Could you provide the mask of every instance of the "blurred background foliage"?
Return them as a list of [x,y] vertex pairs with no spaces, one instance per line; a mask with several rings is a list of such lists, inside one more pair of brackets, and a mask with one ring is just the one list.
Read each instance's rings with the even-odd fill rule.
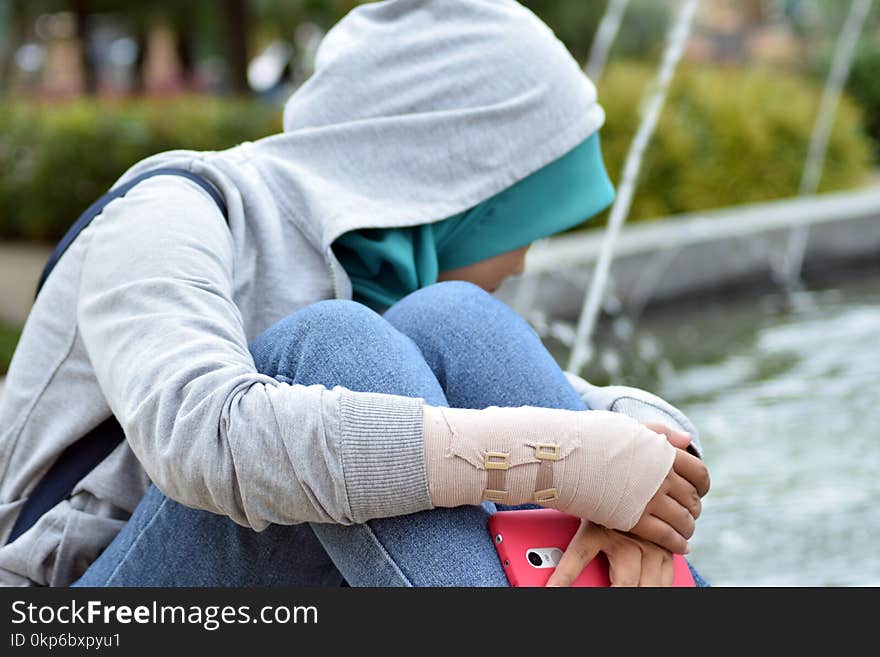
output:
[[866,129],[873,142],[875,160],[880,159],[880,48],[876,40],[871,43],[866,43],[857,50],[847,87],[848,92],[859,104],[862,108]]
[[[0,0],[0,238],[55,242],[77,216],[138,159],[170,148],[217,150],[279,131],[282,102],[311,74],[315,51],[325,31],[360,2],[347,0]],[[688,51],[645,161],[630,219],[639,221],[677,213],[795,195],[830,56],[850,3],[833,0],[704,0]],[[638,120],[642,97],[654,76],[674,0],[631,0],[610,54],[610,64],[597,86],[608,117],[601,135],[609,171],[616,180]],[[880,147],[880,13],[875,6],[866,27],[833,132],[820,191],[853,188],[873,178]],[[523,2],[549,24],[578,60],[585,63],[607,1],[527,0]]]
[[[796,196],[822,90],[805,79],[764,69],[723,68],[706,70],[687,65],[679,70],[653,140],[647,152],[629,220],[640,221],[679,213]],[[616,182],[638,122],[641,96],[655,71],[643,64],[613,63],[602,80],[601,101],[608,117],[602,131],[603,149],[611,178]],[[819,192],[852,188],[863,182],[870,169],[870,147],[863,128],[861,111],[855,102],[845,97],[840,105],[829,144]]]
[[271,105],[247,99],[180,96],[135,102],[80,99],[52,103],[31,101],[0,104],[0,176],[0,237],[44,241],[57,241],[79,214],[107,190],[130,165],[154,153],[172,149],[217,150],[278,132],[281,128],[281,114]]
[[0,324],[0,375],[4,374],[7,370],[16,346],[20,336],[20,329]]
[[[280,131],[280,114],[274,106],[255,100],[180,96],[139,102],[80,99],[53,103],[32,101],[0,104],[0,208],[0,237],[56,241],[80,212],[105,191],[133,163],[153,153],[178,148],[217,150]],[[680,71],[646,160],[630,220],[645,220],[670,214],[791,196],[796,194],[820,93],[816,86],[795,76],[737,68],[706,70],[688,66]],[[606,163],[613,180],[617,178],[638,121],[641,97],[655,70],[644,63],[616,62],[610,66],[602,82],[601,101],[608,115],[601,134]],[[862,115],[854,101],[847,99],[841,105],[830,143],[821,191],[857,186],[869,170],[870,150],[862,126]]]

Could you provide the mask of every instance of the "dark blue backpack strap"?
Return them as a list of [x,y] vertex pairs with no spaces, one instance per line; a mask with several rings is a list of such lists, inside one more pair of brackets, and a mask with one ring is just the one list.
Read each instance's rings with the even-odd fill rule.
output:
[[187,170],[176,168],[162,168],[148,171],[115,188],[101,197],[85,210],[74,223],[54,249],[41,275],[36,290],[35,299],[49,275],[63,255],[79,234],[83,230],[103,211],[104,207],[112,201],[123,196],[136,185],[146,179],[161,175],[172,175],[184,177],[197,184],[211,196],[228,222],[228,212],[225,202],[213,184],[202,177]]
[[66,448],[31,492],[18,516],[6,543],[10,543],[30,528],[50,509],[69,496],[74,486],[109,455],[124,438],[124,433],[114,415],[107,419],[90,432]]
[[[124,433],[115,416],[110,417],[64,450],[29,495],[6,542],[11,542],[33,526],[41,516],[70,495],[74,486],[109,455],[124,439]],[[211,195],[228,222],[227,208],[217,189],[204,178],[183,169],[166,168],[147,171],[104,195],[94,203],[79,217],[54,250],[41,276],[37,289],[37,295],[54,267],[77,236],[104,208],[110,201],[123,196],[134,186],[145,179],[160,175],[175,175],[184,177],[196,183]]]

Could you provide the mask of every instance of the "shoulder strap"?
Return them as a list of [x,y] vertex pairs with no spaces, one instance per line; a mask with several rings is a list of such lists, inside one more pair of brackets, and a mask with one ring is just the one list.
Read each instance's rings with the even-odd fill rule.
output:
[[74,223],[54,249],[41,275],[36,289],[35,298],[37,297],[50,273],[77,236],[90,224],[92,220],[102,212],[105,206],[115,199],[122,197],[137,184],[149,178],[161,175],[174,175],[186,178],[197,184],[209,194],[217,205],[228,223],[228,211],[224,200],[213,184],[203,177],[186,170],[178,168],[161,168],[148,171],[117,187],[105,194],[85,210]]
[[[94,429],[66,448],[30,493],[16,520],[6,543],[12,542],[36,523],[41,516],[70,495],[74,486],[109,455],[124,438],[124,433],[115,416],[112,415]],[[186,170],[173,168],[151,170],[140,175],[104,195],[89,207],[77,220],[54,250],[40,278],[36,291],[37,295],[54,267],[79,233],[97,216],[110,201],[123,196],[134,186],[145,179],[160,175],[176,175],[184,177],[196,183],[210,195],[228,221],[227,207],[216,188],[207,180]]]

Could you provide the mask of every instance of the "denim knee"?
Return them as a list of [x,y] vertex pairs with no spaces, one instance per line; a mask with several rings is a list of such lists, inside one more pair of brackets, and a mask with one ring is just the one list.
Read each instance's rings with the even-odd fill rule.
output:
[[282,319],[254,340],[251,349],[257,370],[287,384],[322,385],[329,389],[338,385],[354,391],[385,393],[422,398],[435,405],[447,405],[443,391],[415,343],[373,310],[354,301],[335,300],[316,303]]
[[494,338],[501,334],[508,335],[512,328],[523,328],[532,331],[527,323],[508,306],[477,285],[463,281],[445,281],[421,289],[408,295],[385,313],[385,317],[394,327],[413,338],[432,336],[438,338],[451,334],[464,338],[470,336],[481,341]]
[[299,330],[304,330],[314,334],[322,333],[337,335],[339,330],[348,330],[361,328],[372,323],[381,324],[381,316],[366,306],[355,301],[338,299],[320,301],[309,305],[281,320],[279,324],[288,326],[293,325],[297,326]]
[[445,326],[459,319],[464,319],[466,314],[480,314],[500,304],[492,295],[473,283],[462,281],[443,281],[420,289],[408,295],[386,311],[385,318],[396,324],[415,321],[422,322],[427,321],[431,322],[442,321]]
[[337,359],[341,356],[340,347],[345,346],[356,352],[358,344],[362,344],[377,332],[384,333],[390,328],[382,317],[366,306],[350,300],[326,300],[312,304],[281,319],[255,338],[249,347],[258,371],[270,376],[285,375],[296,369],[295,364],[306,353],[310,358],[322,360]]
[[431,303],[446,304],[475,303],[475,304],[498,303],[496,299],[488,292],[474,283],[458,280],[451,280],[436,283],[425,287],[410,294],[406,299],[414,299],[430,298]]

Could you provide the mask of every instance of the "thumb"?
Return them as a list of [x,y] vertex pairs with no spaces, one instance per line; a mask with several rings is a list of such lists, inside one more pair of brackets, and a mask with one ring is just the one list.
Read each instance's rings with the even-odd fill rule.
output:
[[672,446],[683,450],[687,448],[691,441],[691,436],[687,433],[674,430],[662,424],[654,422],[645,422],[643,425],[656,433],[664,435]]
[[568,587],[575,581],[589,562],[598,555],[600,548],[599,534],[602,532],[602,528],[587,521],[582,521],[581,525],[567,547],[559,563],[546,584],[547,587]]

